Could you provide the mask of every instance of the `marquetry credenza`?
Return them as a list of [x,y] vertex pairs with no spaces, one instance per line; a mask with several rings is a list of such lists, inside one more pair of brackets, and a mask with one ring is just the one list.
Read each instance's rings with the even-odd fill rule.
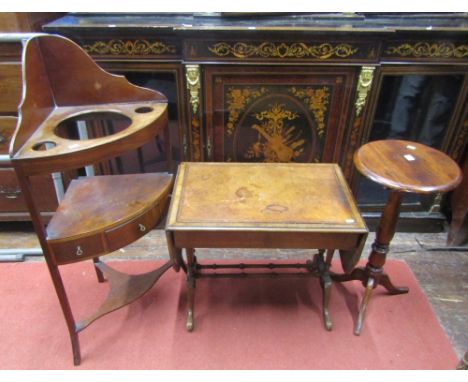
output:
[[[357,175],[351,159],[357,148],[369,140],[396,138],[415,140],[435,146],[461,163],[467,144],[468,18],[463,14],[407,14],[403,17],[393,14],[69,14],[43,26],[44,32],[64,35],[75,41],[107,70],[124,75],[133,83],[161,91],[169,98],[170,142],[160,140],[142,148],[136,157],[122,158],[110,167],[123,172],[158,170],[166,149],[171,149],[175,162],[182,161],[334,162],[340,164],[366,218],[376,218],[386,199],[384,192]],[[419,228],[436,229],[443,220],[444,199],[437,195],[429,198],[415,197],[404,200],[402,222],[423,222]]]

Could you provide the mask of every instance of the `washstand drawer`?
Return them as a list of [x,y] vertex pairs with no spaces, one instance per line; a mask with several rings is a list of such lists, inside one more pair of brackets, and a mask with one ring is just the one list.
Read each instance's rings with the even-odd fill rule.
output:
[[163,206],[165,204],[161,201],[150,209],[132,220],[105,232],[106,239],[109,252],[117,250],[135,241],[149,232],[153,228],[154,228],[159,221],[161,214],[160,202]]
[[120,225],[110,229],[74,239],[55,240],[51,239],[48,243],[51,251],[55,257],[58,264],[64,264],[79,261],[86,258],[90,258],[108,254],[130,244],[146,234],[160,221],[161,214],[167,199],[167,195],[151,208],[138,216]]
[[64,264],[82,260],[84,258],[95,257],[104,253],[105,251],[102,243],[101,234],[96,234],[96,235],[64,241],[49,241],[49,246],[58,264]]

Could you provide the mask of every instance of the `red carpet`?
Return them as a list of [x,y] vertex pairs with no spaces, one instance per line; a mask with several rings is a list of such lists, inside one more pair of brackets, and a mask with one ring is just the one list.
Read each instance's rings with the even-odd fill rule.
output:
[[[408,295],[388,296],[381,287],[376,290],[368,310],[363,332],[360,337],[353,336],[353,326],[363,288],[357,281],[334,286],[330,308],[334,327],[332,332],[324,331],[321,319],[321,294],[318,279],[295,278],[201,279],[197,284],[194,333],[185,332],[186,306],[184,274],[169,270],[149,293],[134,303],[97,321],[80,334],[82,360],[81,369],[454,369],[458,359],[417,282],[405,263],[391,260],[386,268],[396,284],[411,287]],[[0,264],[0,288],[2,295],[0,306],[0,369],[74,369],[67,330],[45,263],[22,263]],[[75,316],[79,318],[97,306],[107,291],[106,284],[98,286],[91,262],[62,267]],[[113,262],[119,269],[137,273],[153,269],[154,262]],[[74,285],[82,285],[79,289],[68,288]]]

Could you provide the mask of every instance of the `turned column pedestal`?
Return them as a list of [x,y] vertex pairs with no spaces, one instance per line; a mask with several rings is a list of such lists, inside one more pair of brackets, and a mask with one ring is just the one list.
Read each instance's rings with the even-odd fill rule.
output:
[[364,317],[373,289],[380,285],[386,288],[391,295],[408,293],[408,288],[394,286],[389,277],[384,271],[384,266],[391,241],[395,233],[403,193],[408,192],[422,194],[449,191],[457,186],[461,180],[461,172],[457,164],[450,158],[442,152],[418,143],[398,140],[383,140],[368,143],[360,148],[354,156],[354,162],[358,170],[365,176],[391,190],[380,220],[374,243],[365,268],[359,267],[354,269],[349,275],[333,275],[333,280],[341,282],[355,280],[359,280],[364,284],[365,290],[354,332],[357,336],[361,333]]

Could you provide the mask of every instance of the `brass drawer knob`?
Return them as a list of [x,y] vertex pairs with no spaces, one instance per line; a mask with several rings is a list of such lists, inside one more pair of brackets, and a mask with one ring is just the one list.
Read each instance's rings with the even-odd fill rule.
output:
[[146,230],[146,228],[143,224],[139,224],[138,226],[140,231],[143,232],[147,231]]
[[77,246],[76,251],[76,256],[80,256],[83,255],[83,251],[81,247],[82,246]]

